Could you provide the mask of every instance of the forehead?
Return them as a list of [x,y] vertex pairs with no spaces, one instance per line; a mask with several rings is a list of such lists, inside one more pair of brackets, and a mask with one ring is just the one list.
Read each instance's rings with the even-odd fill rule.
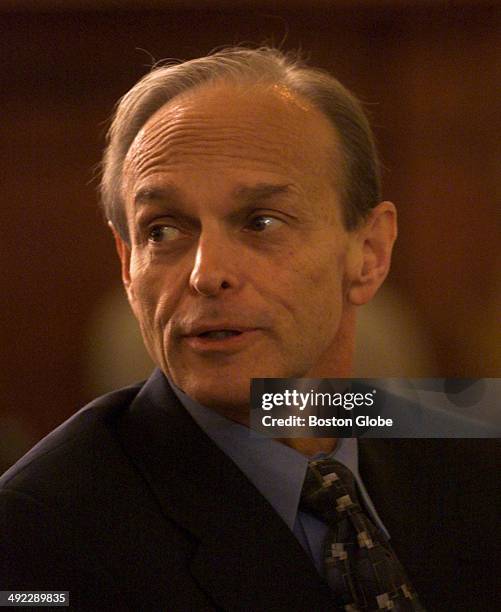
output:
[[298,184],[299,188],[318,183],[319,179],[336,181],[335,170],[340,167],[340,149],[335,129],[325,116],[308,102],[281,86],[274,86],[214,83],[196,88],[178,96],[159,109],[147,122],[137,135],[126,156],[124,171],[127,183],[144,182],[161,174],[190,176],[190,179],[211,176],[225,176],[243,171],[249,173],[270,173]]

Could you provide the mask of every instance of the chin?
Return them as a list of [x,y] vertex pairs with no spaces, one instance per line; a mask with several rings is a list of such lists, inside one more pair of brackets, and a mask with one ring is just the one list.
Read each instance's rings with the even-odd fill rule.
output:
[[218,408],[224,407],[226,409],[232,406],[245,407],[248,412],[250,401],[250,378],[241,376],[229,376],[222,372],[213,374],[193,372],[187,375],[181,375],[177,376],[173,373],[172,379],[187,395],[199,403],[209,408],[219,411]]
[[190,397],[202,405],[228,416],[234,420],[243,420],[235,418],[236,414],[247,419],[249,414],[250,400],[250,385],[252,378],[283,378],[299,376],[304,372],[304,368],[292,368],[289,364],[285,364],[280,355],[275,355],[275,359],[262,359],[246,355],[244,359],[237,359],[204,362],[200,360],[172,360],[176,367],[168,369],[172,380],[180,388]]

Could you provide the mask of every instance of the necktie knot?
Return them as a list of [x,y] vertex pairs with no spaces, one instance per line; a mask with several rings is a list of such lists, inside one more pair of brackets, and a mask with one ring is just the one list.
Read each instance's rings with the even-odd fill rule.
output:
[[300,506],[323,520],[330,525],[334,524],[346,518],[347,514],[351,514],[360,511],[360,504],[356,489],[355,479],[351,471],[338,461],[331,459],[330,460],[310,461],[307,471],[301,494]]

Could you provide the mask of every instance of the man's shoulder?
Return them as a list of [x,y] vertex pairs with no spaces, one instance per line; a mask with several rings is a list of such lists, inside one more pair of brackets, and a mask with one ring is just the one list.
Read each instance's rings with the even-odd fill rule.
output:
[[[140,609],[145,587],[152,600],[162,589],[156,590],[155,580],[160,572],[171,575],[177,570],[171,561],[170,551],[176,546],[183,554],[188,545],[175,525],[165,522],[158,510],[157,499],[124,447],[120,432],[134,410],[139,417],[129,427],[137,426],[148,400],[141,402],[137,396],[146,386],[139,384],[98,398],[82,409],[42,440],[0,478],[0,571],[2,588],[9,589],[70,591],[71,608],[77,610],[125,610]],[[149,609],[155,609],[154,603],[148,602]]]
[[107,452],[109,461],[116,453],[116,444],[113,440],[113,427],[134,400],[144,383],[139,383],[114,391],[97,398],[85,406],[42,439],[0,477],[0,491],[18,491],[40,499],[51,495],[51,489],[57,488],[62,496],[65,484],[71,489],[85,478],[86,473],[90,475],[99,458],[97,454]]

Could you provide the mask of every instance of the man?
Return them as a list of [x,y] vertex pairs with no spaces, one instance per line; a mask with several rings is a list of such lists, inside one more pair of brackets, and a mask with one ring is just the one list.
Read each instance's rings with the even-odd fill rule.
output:
[[[498,601],[488,563],[496,548],[490,538],[496,522],[494,442],[433,441],[301,439],[270,440],[249,434],[249,380],[254,377],[346,377],[350,375],[357,307],[371,300],[386,276],[396,233],[396,210],[391,202],[380,202],[377,158],[369,126],[357,100],[332,77],[288,59],[276,50],[233,49],[183,64],[159,67],[141,80],[119,103],[103,165],[103,203],[120,258],[124,285],[150,354],[159,368],[147,382],[101,397],[54,431],[0,480],[0,589],[69,591],[72,610],[357,610],[326,584],[320,551],[328,526],[298,505],[309,458],[330,455],[353,471],[369,518],[388,534],[420,600],[395,610],[494,610]],[[465,465],[474,459],[483,465],[485,479],[479,483]]]

